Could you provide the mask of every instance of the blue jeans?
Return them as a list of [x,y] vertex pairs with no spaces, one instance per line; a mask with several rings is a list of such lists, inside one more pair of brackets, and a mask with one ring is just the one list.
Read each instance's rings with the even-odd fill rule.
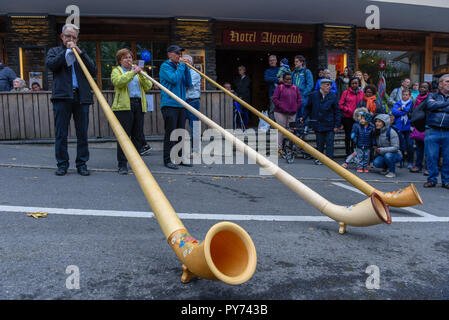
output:
[[442,184],[446,184],[449,183],[449,131],[441,131],[433,129],[426,129],[426,133],[424,142],[425,148],[425,153],[427,164],[427,168],[429,175],[427,181],[432,182],[436,184],[438,181],[439,171],[438,164],[439,160],[440,152],[443,159],[443,164],[441,170],[441,176]]
[[323,153],[324,149],[325,145],[326,147],[326,151],[325,153],[328,158],[333,159],[334,153],[334,131],[327,131],[325,132],[315,132],[316,136],[316,138],[317,150]]
[[384,169],[388,168],[388,169],[391,173],[395,173],[395,171],[396,163],[401,161],[402,159],[401,155],[398,153],[389,153],[379,156],[374,159],[373,164],[376,168],[384,168]]
[[357,156],[358,160],[357,165],[357,169],[368,169],[369,163],[370,149],[369,147],[367,148],[357,148]]
[[76,167],[78,168],[84,166],[89,159],[88,140],[89,104],[80,104],[78,100],[54,100],[53,104],[55,131],[55,156],[58,167],[69,168],[69,158],[67,141],[69,122],[73,113],[77,139],[77,146]]

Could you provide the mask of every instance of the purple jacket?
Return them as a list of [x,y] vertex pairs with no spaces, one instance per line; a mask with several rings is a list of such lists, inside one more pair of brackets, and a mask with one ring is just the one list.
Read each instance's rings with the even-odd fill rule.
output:
[[297,112],[297,111],[301,106],[301,95],[299,89],[294,85],[288,85],[282,84],[277,87],[273,93],[272,100],[275,106],[274,111],[276,112],[293,114]]

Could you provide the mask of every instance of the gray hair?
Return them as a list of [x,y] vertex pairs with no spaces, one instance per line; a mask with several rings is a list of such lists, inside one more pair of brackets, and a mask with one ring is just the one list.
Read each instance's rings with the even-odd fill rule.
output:
[[449,74],[445,74],[443,75],[439,78],[439,82],[440,84],[443,80],[444,81],[445,78],[449,78]]
[[17,77],[19,78],[15,78],[14,81],[19,81],[21,86],[22,87],[26,87],[26,81],[24,79]]
[[75,31],[77,36],[79,35],[79,29],[76,25],[72,24],[65,24],[62,28],[62,33],[65,33],[66,29],[68,29],[69,28],[74,30]]
[[192,65],[193,64],[193,60],[192,56],[188,55],[183,55],[184,58],[188,60],[189,64]]
[[324,74],[328,74],[326,73],[331,74],[331,71],[328,69],[324,69],[323,72]]

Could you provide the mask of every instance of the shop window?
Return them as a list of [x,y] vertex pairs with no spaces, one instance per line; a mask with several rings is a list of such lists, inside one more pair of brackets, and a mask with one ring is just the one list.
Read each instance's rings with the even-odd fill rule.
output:
[[347,54],[345,53],[329,52],[328,55],[328,68],[331,73],[332,79],[337,79],[339,75],[343,73],[345,67],[347,67]]
[[434,76],[439,76],[444,74],[449,73],[449,53],[447,52],[434,52],[433,57],[433,64]]
[[31,87],[32,83],[30,82],[35,82],[39,84],[42,89],[47,89],[47,78],[45,64],[46,51],[45,47],[37,46],[29,46],[25,47],[19,47],[19,72],[18,76],[26,81],[28,87]]
[[[422,75],[422,53],[414,51],[398,51],[376,50],[359,50],[358,55],[358,66],[360,71],[368,73],[374,85],[378,84],[380,72],[383,71],[386,82],[386,93],[390,94],[393,89],[399,87],[403,78],[410,78],[412,83],[415,82],[420,82]],[[379,65],[380,61],[386,61],[386,66],[385,70],[380,70]]]
[[152,42],[136,42],[136,58],[141,60],[141,54],[144,50],[148,50],[151,54],[151,61],[145,64],[145,68],[147,73],[152,77],[157,80],[159,79],[159,72],[161,64],[167,59],[167,55],[166,51],[167,45],[166,43]]

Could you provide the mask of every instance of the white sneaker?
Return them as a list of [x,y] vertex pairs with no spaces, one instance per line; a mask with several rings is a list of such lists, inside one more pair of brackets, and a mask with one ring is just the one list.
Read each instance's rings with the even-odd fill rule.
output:
[[390,178],[395,178],[396,176],[396,174],[391,172],[390,172],[386,174],[385,177]]

